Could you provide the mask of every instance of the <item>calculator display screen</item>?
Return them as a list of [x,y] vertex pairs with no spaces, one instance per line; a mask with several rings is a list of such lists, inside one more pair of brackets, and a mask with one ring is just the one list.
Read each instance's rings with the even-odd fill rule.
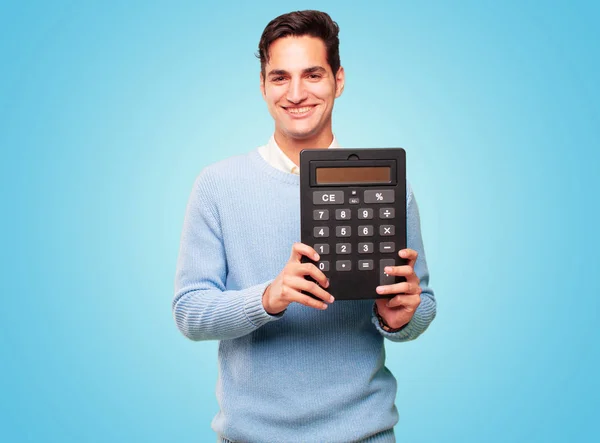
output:
[[367,183],[390,183],[391,179],[391,167],[387,166],[378,167],[316,167],[316,184],[344,184]]

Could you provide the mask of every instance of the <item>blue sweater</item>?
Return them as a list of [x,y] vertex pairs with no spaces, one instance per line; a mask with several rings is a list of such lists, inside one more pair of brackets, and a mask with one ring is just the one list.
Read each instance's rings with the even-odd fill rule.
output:
[[270,315],[262,307],[262,293],[288,262],[293,242],[300,241],[299,176],[274,169],[254,150],[246,154],[233,157],[205,168],[195,181],[186,211],[177,266],[173,312],[179,330],[191,340],[219,340],[217,396],[220,409],[211,426],[223,440],[262,442],[270,441],[339,442],[359,441],[394,442],[393,426],[399,421],[395,405],[396,379],[385,366],[384,338],[397,342],[415,339],[426,329],[435,316],[436,306],[433,291],[428,286],[429,277],[421,236],[418,208],[410,186],[407,182],[407,246],[419,252],[415,268],[423,291],[421,303],[410,323],[398,333],[387,333],[380,328],[373,312],[374,301],[336,301],[323,311],[293,303],[282,314]]

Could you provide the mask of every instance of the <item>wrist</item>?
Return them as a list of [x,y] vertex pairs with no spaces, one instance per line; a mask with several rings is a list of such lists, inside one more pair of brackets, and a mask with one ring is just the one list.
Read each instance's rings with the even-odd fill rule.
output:
[[271,284],[269,284],[263,293],[262,298],[262,302],[263,308],[269,315],[276,316],[282,314],[287,309],[284,309],[278,312],[270,312],[273,310],[271,306],[267,304],[267,300],[269,299],[269,292]]
[[400,331],[405,327],[407,323],[398,327],[393,328],[395,327],[390,326],[383,316],[380,314],[376,303],[375,302],[374,307],[374,311],[379,323],[380,327],[385,331],[391,333],[399,332]]

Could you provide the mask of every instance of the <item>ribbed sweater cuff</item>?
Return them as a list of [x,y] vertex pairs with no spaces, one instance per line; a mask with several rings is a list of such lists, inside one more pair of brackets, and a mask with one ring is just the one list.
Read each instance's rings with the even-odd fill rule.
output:
[[244,311],[246,316],[251,323],[258,328],[270,321],[276,320],[280,318],[284,315],[285,311],[275,315],[272,315],[266,312],[262,303],[262,298],[265,291],[269,284],[271,284],[272,280],[268,281],[247,289],[246,292],[244,302]]
[[391,339],[394,341],[407,341],[412,339],[420,334],[423,329],[419,328],[418,322],[415,316],[398,332],[389,332],[382,329],[376,316],[375,311],[375,303],[373,303],[372,323],[374,324],[376,328],[383,336]]

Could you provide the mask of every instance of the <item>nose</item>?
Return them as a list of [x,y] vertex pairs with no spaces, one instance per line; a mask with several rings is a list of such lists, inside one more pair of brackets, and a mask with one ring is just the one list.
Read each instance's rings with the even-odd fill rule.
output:
[[307,98],[307,92],[305,88],[301,78],[298,78],[290,80],[289,87],[287,91],[286,98],[289,102],[296,104],[300,103]]

